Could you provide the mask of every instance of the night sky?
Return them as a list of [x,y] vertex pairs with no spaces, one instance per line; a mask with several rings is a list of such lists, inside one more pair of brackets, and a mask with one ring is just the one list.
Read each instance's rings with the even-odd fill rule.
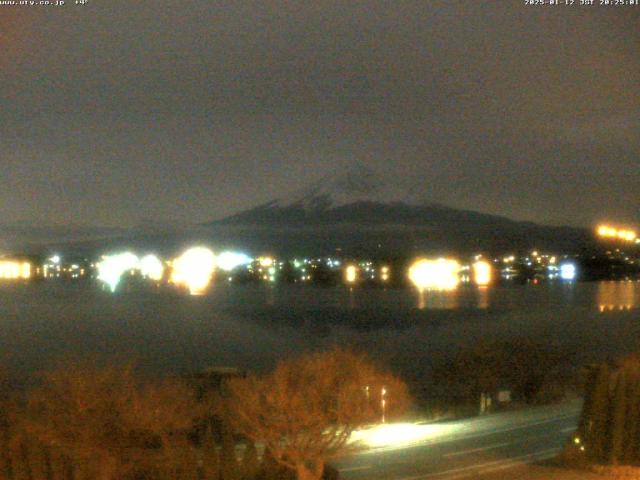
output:
[[132,226],[145,222],[205,222],[257,205],[355,163],[369,165],[383,177],[422,194],[430,201],[544,223],[588,226],[601,219],[637,224],[640,220],[640,7],[531,7],[522,0],[416,1],[164,1],[92,0],[83,8],[68,0],[65,7],[0,7],[0,224]]

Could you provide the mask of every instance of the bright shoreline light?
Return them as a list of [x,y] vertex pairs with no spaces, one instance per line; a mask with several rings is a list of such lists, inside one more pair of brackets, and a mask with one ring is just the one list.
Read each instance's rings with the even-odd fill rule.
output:
[[15,261],[10,261],[4,260],[0,262],[0,279],[10,280],[21,279],[30,279],[32,274],[31,269],[31,265],[29,262]]
[[171,282],[175,284],[184,286],[188,288],[191,295],[200,295],[204,294],[212,279],[216,265],[216,258],[214,254],[210,249],[203,247],[195,247],[189,249],[177,258],[173,260],[172,267]]
[[125,252],[119,254],[104,256],[102,260],[97,264],[98,274],[98,279],[106,283],[112,292],[115,292],[122,276],[127,270],[131,270],[138,269],[139,265],[139,260],[137,256],[129,252]]
[[139,264],[139,268],[141,273],[143,277],[148,278],[155,281],[161,281],[164,276],[164,266],[161,260],[155,255],[150,254],[145,256],[140,260]]
[[576,270],[576,265],[572,263],[564,263],[560,265],[560,275],[561,279],[569,281],[575,279],[577,274]]
[[438,290],[454,290],[459,284],[459,278],[460,264],[455,260],[441,258],[434,260],[424,258],[418,260],[412,264],[409,270],[409,278],[420,291],[427,289]]
[[345,281],[350,284],[356,283],[358,271],[357,267],[353,265],[350,265],[346,267],[345,272]]
[[492,267],[490,263],[486,261],[481,260],[474,263],[473,266],[474,282],[479,286],[486,286],[490,284],[492,280]]
[[390,271],[389,267],[385,266],[384,265],[381,269],[380,277],[383,282],[387,282],[389,280],[390,276]]

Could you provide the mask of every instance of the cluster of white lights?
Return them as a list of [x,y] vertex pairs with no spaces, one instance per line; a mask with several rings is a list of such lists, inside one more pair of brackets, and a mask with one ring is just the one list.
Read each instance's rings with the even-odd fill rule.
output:
[[[195,247],[187,250],[169,263],[171,267],[170,283],[187,288],[192,295],[198,295],[205,292],[210,283],[216,268],[227,271],[231,271],[240,266],[250,264],[252,260],[247,254],[228,251],[220,253],[217,257],[210,249],[203,247]],[[118,254],[103,256],[101,261],[97,263],[98,279],[107,284],[112,292],[116,290],[125,272],[138,273],[143,277],[158,282],[165,278],[165,263],[155,255],[146,255],[141,258],[130,252],[123,252]]]

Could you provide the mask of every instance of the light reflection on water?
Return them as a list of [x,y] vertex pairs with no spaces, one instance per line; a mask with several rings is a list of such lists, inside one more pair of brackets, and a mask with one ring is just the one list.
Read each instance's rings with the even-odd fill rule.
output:
[[480,286],[478,289],[478,308],[483,310],[488,308],[489,306],[489,299],[490,301],[489,292],[489,287],[487,286]]
[[[462,284],[451,290],[403,288],[380,288],[360,286],[315,287],[311,285],[229,285],[225,283],[216,284],[208,292],[201,296],[204,301],[214,306],[248,309],[265,307],[298,309],[331,308],[348,310],[364,310],[386,308],[397,310],[489,310],[512,311],[534,308],[569,307],[574,306],[585,307],[591,305],[600,312],[636,310],[640,304],[640,281],[604,281],[589,283],[561,282],[523,285],[510,284],[483,286]],[[66,298],[72,302],[75,296],[107,298],[115,304],[123,302],[129,303],[138,296],[147,300],[155,298],[180,298],[187,301],[180,292],[156,287],[142,288],[138,285],[111,295],[99,290],[96,285],[86,284],[58,283],[57,285],[35,284],[0,284],[0,303],[7,303],[6,298],[25,298],[35,294],[39,303],[57,303]]]
[[492,288],[488,286],[459,287],[455,289],[447,290],[419,290],[416,292],[417,300],[417,308],[421,310],[454,310],[462,308],[473,308],[481,310],[487,310],[491,305]]
[[639,283],[630,281],[607,281],[598,283],[597,296],[597,304],[598,308],[601,313],[610,312],[616,310],[631,310],[637,308],[640,292]]
[[418,303],[417,308],[421,310],[427,309],[428,310],[454,310],[460,307],[460,292],[452,289],[453,290],[422,290],[418,291]]
[[586,283],[559,282],[519,285],[511,284],[492,286],[461,285],[451,290],[404,288],[374,288],[359,286],[315,287],[308,285],[302,286],[272,285],[220,286],[213,289],[207,296],[214,302],[224,305],[241,305],[248,307],[259,305],[308,309],[330,307],[349,310],[388,308],[407,310],[415,309],[427,311],[434,310],[518,310],[522,309],[578,306],[582,307],[593,305],[598,311],[636,309],[640,303],[640,282],[614,281]]
[[[640,281],[605,281],[588,284],[578,284],[571,282],[558,282],[550,284],[519,286],[512,285],[499,287],[493,286],[473,286],[467,285],[448,290],[409,289],[405,291],[401,290],[385,290],[372,293],[369,289],[350,288],[348,305],[350,309],[367,307],[370,302],[374,304],[392,295],[398,304],[423,310],[447,310],[470,309],[486,310],[492,308],[518,309],[529,303],[529,299],[536,296],[540,299],[534,303],[541,305],[560,305],[583,304],[586,290],[595,289],[595,298],[591,300],[599,312],[630,310],[636,309],[640,304]],[[406,298],[408,294],[414,298],[413,305],[407,305]]]
[[426,368],[435,356],[443,355],[479,341],[524,336],[553,344],[560,343],[582,356],[580,362],[610,354],[616,356],[640,345],[640,324],[636,315],[640,300],[640,282],[564,283],[560,282],[535,285],[496,285],[484,288],[461,284],[454,292],[424,291],[422,310],[417,289],[367,288],[363,286],[322,288],[305,285],[229,285],[225,282],[217,283],[207,295],[193,297],[170,290],[125,288],[113,295],[90,284],[42,284],[0,286],[0,363],[27,370],[43,368],[64,354],[99,354],[132,356],[151,369],[196,369],[214,365],[229,365],[251,368],[257,365],[266,368],[279,359],[296,352],[339,344],[365,350],[404,371]]

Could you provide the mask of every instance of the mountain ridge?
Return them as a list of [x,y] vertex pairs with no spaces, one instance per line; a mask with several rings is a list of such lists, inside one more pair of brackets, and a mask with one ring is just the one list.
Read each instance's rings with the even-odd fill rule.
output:
[[26,248],[31,251],[76,250],[95,252],[118,248],[135,248],[146,250],[172,251],[192,243],[208,244],[217,249],[239,249],[277,254],[333,254],[338,251],[348,255],[407,255],[441,252],[492,252],[521,251],[532,248],[547,249],[559,252],[576,252],[593,240],[587,228],[542,225],[529,221],[514,220],[503,216],[456,208],[424,200],[425,196],[405,191],[392,182],[378,176],[368,167],[358,167],[328,175],[288,194],[257,206],[214,221],[168,228],[147,221],[137,227],[125,229],[90,229],[79,232],[62,227],[55,231],[44,227],[32,231],[29,227],[0,228],[0,248],[7,251]]

